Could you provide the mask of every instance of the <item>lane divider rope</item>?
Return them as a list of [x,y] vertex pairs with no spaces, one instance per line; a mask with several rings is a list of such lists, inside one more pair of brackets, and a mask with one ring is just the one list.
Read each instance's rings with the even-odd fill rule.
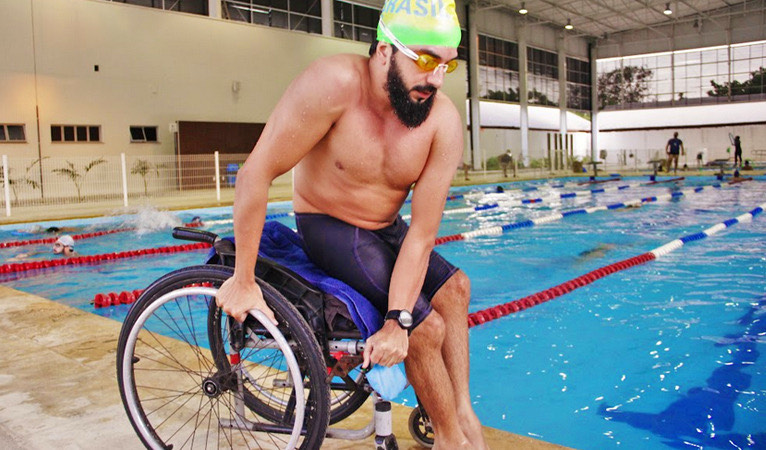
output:
[[[19,241],[14,241],[0,242],[0,248],[9,248],[29,245],[50,244],[55,243],[59,236]],[[119,228],[117,229],[107,230],[71,235],[74,240],[79,240],[102,236],[122,232],[134,231],[136,228]],[[201,222],[183,224],[184,227],[194,228],[217,224],[233,223],[233,219],[224,219],[220,220],[212,220]],[[295,215],[290,211],[289,213],[279,213],[267,215],[265,220],[268,220]]]
[[73,257],[40,261],[36,261],[6,264],[0,266],[0,274],[13,273],[46,269],[69,265],[75,265],[98,264],[109,261],[146,255],[172,253],[183,252],[208,248],[212,245],[205,243],[192,243],[187,244],[135,250],[111,253]]
[[[113,292],[96,294],[90,303],[96,308],[115,306],[122,304],[130,304],[136,301],[144,290],[141,289],[130,291],[124,291],[117,293]],[[184,288],[191,287],[212,287],[212,282],[203,282],[201,283],[193,283],[189,285],[183,286]]]
[[[60,236],[56,236],[52,237],[17,241],[0,242],[0,248],[7,248],[40,244],[50,244],[55,242]],[[118,228],[120,229],[106,230],[86,233],[71,235],[74,240],[79,240],[101,236],[133,230],[132,228]]]
[[608,210],[612,210],[635,206],[645,203],[661,201],[692,194],[715,188],[722,188],[721,184],[717,183],[712,185],[695,187],[661,195],[629,200],[612,204],[593,207],[576,209],[560,212],[545,216],[513,223],[510,223],[492,227],[482,228],[471,231],[437,238],[434,245],[441,245],[448,242],[461,241],[481,236],[496,236],[515,229],[531,227],[535,225],[548,223],[563,219],[565,217],[581,214],[589,214],[600,211]]
[[[630,183],[626,185],[617,186],[556,194],[537,198],[530,198],[503,202],[502,206],[507,207],[514,207],[531,204],[541,203],[555,199],[564,199],[587,195],[593,196],[594,195],[607,192],[613,192],[640,186],[644,186],[653,184],[680,181],[686,179],[683,177],[656,182],[646,183]],[[480,206],[449,209],[444,211],[442,215],[477,212],[497,208],[501,206],[499,203],[487,203]],[[401,217],[405,220],[411,219],[411,215],[405,215]],[[486,195],[486,193],[482,193],[481,196]],[[615,179],[616,182],[621,179]],[[565,185],[558,185],[562,187]]]
[[611,274],[660,258],[690,242],[701,240],[737,224],[752,221],[754,217],[762,213],[766,207],[766,202],[746,213],[714,225],[700,232],[687,235],[667,243],[646,253],[621,261],[600,268],[553,287],[525,297],[468,314],[467,322],[470,328],[531,307],[561,296]]

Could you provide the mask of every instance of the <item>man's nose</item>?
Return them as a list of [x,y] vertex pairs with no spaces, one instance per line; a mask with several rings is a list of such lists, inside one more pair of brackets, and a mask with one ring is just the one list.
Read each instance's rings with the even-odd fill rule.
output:
[[444,79],[446,72],[446,67],[440,65],[433,70],[435,71],[430,72],[427,77],[426,80],[429,84],[433,85],[436,89],[440,89],[443,84]]

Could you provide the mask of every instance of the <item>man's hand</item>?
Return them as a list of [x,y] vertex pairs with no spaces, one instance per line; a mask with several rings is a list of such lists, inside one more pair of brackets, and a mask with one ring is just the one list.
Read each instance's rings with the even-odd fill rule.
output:
[[242,281],[238,280],[235,275],[224,282],[218,291],[216,298],[217,305],[223,309],[225,313],[233,317],[239,322],[243,322],[246,318],[249,310],[253,309],[257,309],[264,313],[276,326],[278,323],[271,309],[267,306],[260,288],[253,279]]
[[409,343],[409,338],[407,330],[403,329],[393,320],[387,320],[378,332],[368,338],[365,343],[363,368],[371,368],[371,364],[379,364],[388,367],[395,365],[403,361],[407,355]]

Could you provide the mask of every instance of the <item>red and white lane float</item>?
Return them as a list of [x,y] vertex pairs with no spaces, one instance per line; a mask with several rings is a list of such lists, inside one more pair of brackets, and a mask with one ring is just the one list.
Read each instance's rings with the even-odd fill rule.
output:
[[766,207],[765,202],[747,213],[717,224],[703,231],[679,238],[648,252],[595,270],[546,290],[509,302],[468,314],[468,326],[473,327],[554,299],[609,275],[657,259],[681,247],[686,243],[706,238],[738,223],[748,222],[763,212]]
[[159,254],[166,254],[190,251],[209,248],[211,244],[203,243],[192,243],[188,244],[135,250],[111,253],[73,257],[40,261],[35,261],[6,264],[0,266],[0,274],[21,272],[46,269],[69,265],[92,265],[114,260],[119,259],[131,258],[141,256]]
[[[119,293],[112,292],[106,293],[100,293],[96,294],[91,302],[96,309],[100,308],[120,305],[121,304],[132,304],[137,300],[143,291],[144,290],[135,290],[131,291],[123,291]],[[207,282],[195,283],[183,287],[211,287],[213,283]]]

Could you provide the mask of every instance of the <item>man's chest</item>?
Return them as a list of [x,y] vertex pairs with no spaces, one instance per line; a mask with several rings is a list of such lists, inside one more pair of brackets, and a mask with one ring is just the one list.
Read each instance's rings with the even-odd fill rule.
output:
[[416,181],[427,161],[431,146],[431,136],[427,129],[409,129],[397,123],[381,121],[375,116],[360,110],[353,114],[347,114],[332,127],[325,140],[326,155],[333,160],[335,167],[350,176],[365,178],[371,182],[381,181],[389,184],[406,187]]

